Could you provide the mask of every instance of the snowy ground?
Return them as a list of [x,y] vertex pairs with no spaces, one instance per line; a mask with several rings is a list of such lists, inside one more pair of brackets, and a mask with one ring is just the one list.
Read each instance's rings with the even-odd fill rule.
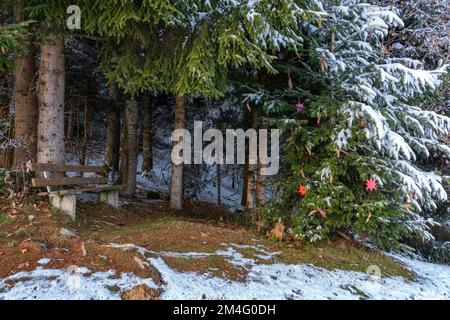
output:
[[[402,257],[396,257],[418,275],[414,281],[408,281],[400,277],[381,277],[364,273],[339,270],[330,271],[310,265],[301,264],[295,265],[276,264],[270,265],[257,265],[254,260],[245,258],[235,250],[236,245],[224,246],[223,250],[213,253],[225,257],[229,262],[248,268],[249,273],[245,282],[238,282],[212,276],[211,274],[199,274],[191,272],[179,272],[169,267],[162,258],[166,256],[184,256],[192,258],[205,256],[210,254],[193,252],[187,253],[165,252],[157,253],[131,245],[114,245],[121,250],[135,250],[150,258],[146,258],[160,273],[164,281],[162,299],[450,299],[450,266],[433,264]],[[121,292],[143,282],[153,288],[158,288],[151,279],[142,279],[130,274],[122,274],[117,278],[114,271],[93,273],[85,268],[70,268],[65,270],[43,269],[48,260],[44,259],[39,261],[43,266],[31,272],[21,272],[0,281],[0,300],[5,299],[119,299]],[[258,250],[262,259],[278,253],[268,251],[262,247],[252,247]]]

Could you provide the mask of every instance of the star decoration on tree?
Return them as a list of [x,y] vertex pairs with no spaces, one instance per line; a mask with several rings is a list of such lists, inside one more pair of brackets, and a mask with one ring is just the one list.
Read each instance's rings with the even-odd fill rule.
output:
[[297,112],[299,112],[303,111],[305,107],[303,103],[299,101],[295,104],[295,108]]
[[366,189],[367,191],[371,191],[372,192],[377,190],[378,185],[377,182],[373,179],[371,178],[366,181]]
[[307,193],[308,190],[307,187],[301,184],[300,186],[299,184],[298,192],[303,198]]

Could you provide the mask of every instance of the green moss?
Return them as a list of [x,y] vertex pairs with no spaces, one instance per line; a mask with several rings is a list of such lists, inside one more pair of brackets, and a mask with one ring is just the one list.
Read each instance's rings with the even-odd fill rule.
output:
[[112,235],[132,235],[143,232],[156,232],[165,230],[169,229],[171,224],[176,223],[176,220],[172,217],[165,218],[160,218],[153,220],[147,220],[140,223],[132,224],[128,225],[124,228],[116,229],[105,230],[104,233],[108,233]]
[[8,219],[5,213],[1,212],[0,213],[0,224],[2,224],[8,222]]
[[111,286],[107,286],[107,289],[110,291],[114,293],[116,293],[120,292],[120,287],[117,286],[117,285],[113,285]]

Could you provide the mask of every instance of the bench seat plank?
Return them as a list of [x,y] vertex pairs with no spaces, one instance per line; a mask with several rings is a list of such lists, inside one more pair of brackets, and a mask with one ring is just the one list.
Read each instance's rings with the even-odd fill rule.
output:
[[100,186],[95,186],[91,187],[74,189],[61,190],[48,192],[42,192],[38,193],[38,196],[45,196],[60,195],[58,196],[65,195],[72,195],[76,194],[94,192],[94,193],[99,192],[110,191],[119,190],[125,187],[124,185],[98,185]]
[[47,171],[48,172],[84,172],[101,173],[105,172],[105,167],[101,166],[74,165],[70,164],[58,164],[34,163],[28,162],[27,167],[28,171],[41,172]]
[[77,185],[100,184],[105,184],[108,180],[104,177],[91,177],[87,178],[75,177],[65,177],[63,178],[48,178],[50,179],[42,178],[33,178],[32,183],[33,187],[57,186],[68,185]]

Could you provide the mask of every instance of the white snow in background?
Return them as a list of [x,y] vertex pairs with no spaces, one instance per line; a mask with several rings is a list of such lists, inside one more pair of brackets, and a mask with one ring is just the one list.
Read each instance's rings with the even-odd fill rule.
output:
[[[235,249],[251,248],[261,255],[263,259],[267,259],[279,253],[269,251],[262,246],[252,246],[232,244],[214,253],[204,253],[190,252],[186,253],[166,252],[157,253],[132,244],[122,245],[110,245],[123,250],[135,250],[143,255],[150,253],[151,257],[146,259],[159,271],[165,284],[160,288],[163,290],[162,299],[368,299],[450,299],[450,266],[424,262],[400,256],[393,256],[417,274],[413,282],[400,277],[376,277],[367,275],[366,273],[340,270],[328,270],[308,264],[287,265],[282,263],[272,264],[259,264],[253,259],[246,258]],[[71,272],[64,269],[46,269],[40,267],[30,272],[21,272],[0,281],[0,299],[119,299],[121,292],[139,284],[144,283],[153,288],[158,288],[151,279],[142,279],[130,274],[122,274],[117,278],[114,271],[92,273],[86,268],[79,268]],[[213,276],[211,273],[199,274],[192,272],[180,272],[169,267],[162,258],[168,256],[198,258],[205,257],[213,254],[222,256],[232,264],[246,269],[248,273],[245,283]]]
[[[139,173],[142,166],[143,158],[142,152],[138,156],[138,161],[137,165],[138,169],[137,184],[138,187],[146,190],[168,193],[170,187],[171,171],[171,150],[162,150],[154,148],[153,152],[154,158],[153,171],[148,174]],[[221,203],[233,212],[243,207],[240,204],[243,185],[240,176],[236,180],[236,184],[234,188],[232,186],[232,176],[222,173],[223,177],[221,181]],[[217,203],[217,190],[215,182],[216,171],[215,166],[202,171],[202,176],[206,186],[198,193],[198,200],[205,201],[212,203]],[[268,189],[267,196],[271,196]]]

